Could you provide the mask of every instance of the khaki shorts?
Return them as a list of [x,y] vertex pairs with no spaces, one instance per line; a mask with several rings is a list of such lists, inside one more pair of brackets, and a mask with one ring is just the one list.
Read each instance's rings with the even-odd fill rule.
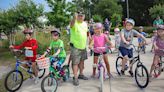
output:
[[76,65],[80,63],[82,61],[86,60],[87,58],[87,53],[86,49],[82,50],[78,49],[74,47],[71,47],[71,55],[72,65]]

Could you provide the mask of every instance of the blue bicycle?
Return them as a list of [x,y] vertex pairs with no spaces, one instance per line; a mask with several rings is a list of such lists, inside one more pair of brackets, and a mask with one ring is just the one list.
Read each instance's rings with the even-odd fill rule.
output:
[[[20,68],[26,71],[31,77],[34,76],[34,73],[32,69],[32,63],[30,61],[26,61],[22,62],[18,57],[22,55],[23,53],[23,51],[21,50],[12,50],[13,53],[16,60],[16,62],[14,70],[10,71],[7,75],[5,79],[5,80],[4,84],[6,89],[11,92],[15,92],[15,91],[19,90],[19,89],[21,86],[23,82],[23,75],[21,71],[20,72]],[[41,69],[37,68],[38,70],[38,77],[41,78],[43,77],[45,73],[45,69]],[[26,65],[26,67],[25,67],[22,65]]]

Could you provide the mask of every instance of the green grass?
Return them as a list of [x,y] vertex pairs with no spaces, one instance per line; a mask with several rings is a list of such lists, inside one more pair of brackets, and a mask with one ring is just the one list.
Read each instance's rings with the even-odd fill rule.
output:
[[14,57],[10,51],[8,49],[0,48],[0,53],[1,51],[0,56],[0,66],[1,66],[4,65],[2,66],[10,65],[14,63],[15,63],[15,61]]

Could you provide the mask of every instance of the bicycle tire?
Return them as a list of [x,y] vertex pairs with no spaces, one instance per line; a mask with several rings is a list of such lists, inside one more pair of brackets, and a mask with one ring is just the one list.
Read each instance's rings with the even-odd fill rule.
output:
[[[13,70],[11,71],[6,75],[4,83],[6,90],[11,91],[9,92],[14,92],[18,90],[20,90],[18,89],[22,86],[23,80],[23,75],[21,71],[17,70]],[[20,74],[20,78],[21,77],[19,85],[14,89],[9,88],[8,83],[8,79],[12,73],[13,73],[16,72],[18,76],[18,74]],[[15,78],[17,77],[13,77]],[[16,81],[17,81],[18,80],[16,80]],[[10,84],[11,84],[11,83],[10,82]],[[14,79],[14,80],[15,80],[15,79]]]
[[39,69],[39,71],[37,72],[43,71],[41,75],[37,77],[39,78],[39,79],[43,77],[45,73],[45,69]]
[[39,73],[38,76],[39,79],[43,77],[45,73],[45,69],[39,69],[38,65],[37,64],[38,74],[39,72],[43,70],[42,74],[39,75]]
[[[49,92],[56,92],[56,91],[58,87],[58,83],[55,77],[51,74],[50,74],[45,77],[43,79],[41,83],[41,88],[42,92],[46,92],[48,90],[45,89],[45,85],[44,85],[46,81],[47,78],[48,80],[48,86],[52,86],[53,84],[52,80],[56,81],[55,82],[55,87],[51,88],[55,90]],[[51,79],[48,79],[49,78]],[[49,83],[49,81],[50,81],[50,82]]]
[[[137,65],[135,72],[135,80],[137,84],[140,88],[146,88],[148,85],[149,81],[149,77],[148,72],[145,66],[141,64],[142,65]],[[145,71],[146,75],[146,80],[145,84],[142,85],[139,81],[138,76],[139,78],[139,70],[138,72],[139,68],[143,69],[142,70],[141,74],[142,72],[141,78],[143,75],[143,71]]]
[[[121,60],[122,61],[123,59],[123,57],[119,56],[116,60],[116,70],[119,76],[120,75],[121,77],[121,70],[118,68],[121,67],[122,69],[122,64],[120,67],[119,62],[120,58]],[[121,63],[122,63],[122,62],[121,62]]]

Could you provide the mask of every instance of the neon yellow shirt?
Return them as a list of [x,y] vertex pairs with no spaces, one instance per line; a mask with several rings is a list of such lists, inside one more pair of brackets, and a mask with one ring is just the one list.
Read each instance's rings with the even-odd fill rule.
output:
[[70,41],[74,46],[75,48],[80,49],[85,49],[86,48],[87,34],[88,29],[87,24],[86,22],[78,23],[80,22],[75,21],[75,23],[73,27],[71,29],[71,34]]

